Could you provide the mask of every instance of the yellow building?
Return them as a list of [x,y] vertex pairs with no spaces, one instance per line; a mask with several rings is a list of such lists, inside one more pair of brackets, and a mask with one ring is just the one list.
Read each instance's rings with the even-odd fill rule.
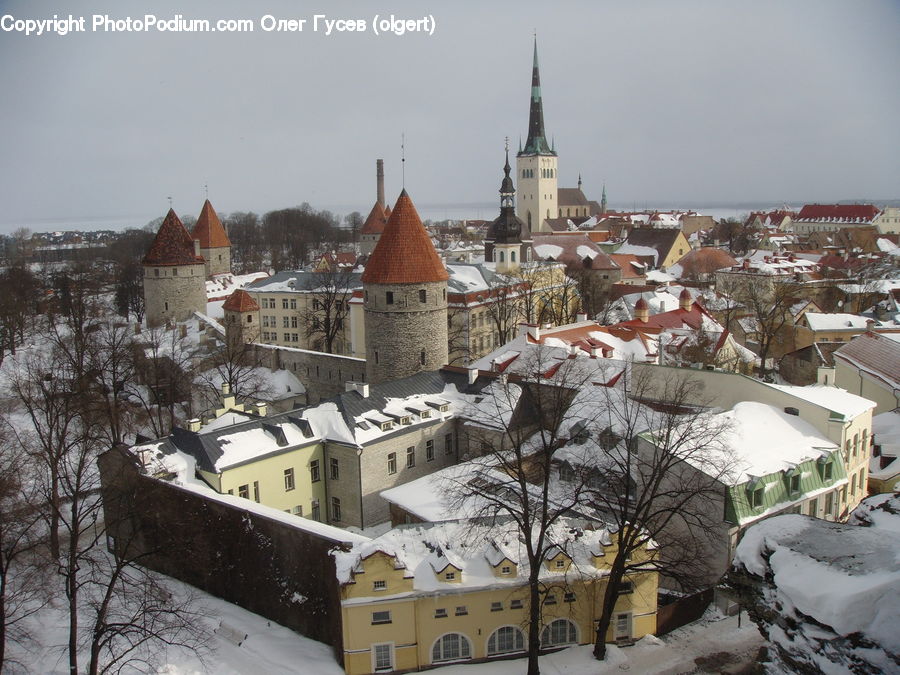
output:
[[[341,591],[344,667],[348,675],[413,670],[451,663],[485,660],[525,653],[528,629],[528,565],[523,545],[514,526],[485,527],[456,523],[422,527],[401,527],[335,556]],[[541,642],[548,649],[593,643],[596,622],[614,549],[607,530],[579,530],[566,523],[552,531],[556,545],[545,558],[541,572]],[[656,631],[657,573],[650,570],[629,575],[621,587],[607,641],[634,640]]]

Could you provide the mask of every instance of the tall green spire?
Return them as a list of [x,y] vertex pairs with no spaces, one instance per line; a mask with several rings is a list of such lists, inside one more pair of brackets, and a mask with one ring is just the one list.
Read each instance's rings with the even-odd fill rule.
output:
[[544,126],[541,89],[536,38],[535,36],[534,46],[533,67],[528,136],[524,150],[519,154],[541,154],[552,155],[556,154],[547,142]]

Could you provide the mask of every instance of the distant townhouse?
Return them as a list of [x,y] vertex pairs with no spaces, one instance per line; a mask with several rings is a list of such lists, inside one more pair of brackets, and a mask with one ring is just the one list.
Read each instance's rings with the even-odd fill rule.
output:
[[836,231],[843,228],[872,226],[881,212],[879,208],[870,204],[841,204],[827,205],[814,204],[810,205],[804,205],[793,220],[793,228],[795,232],[802,234],[808,234],[815,231]]

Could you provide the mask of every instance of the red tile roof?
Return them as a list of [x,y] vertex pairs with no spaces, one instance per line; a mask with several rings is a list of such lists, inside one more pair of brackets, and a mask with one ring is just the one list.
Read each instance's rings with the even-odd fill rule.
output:
[[142,262],[145,265],[156,265],[160,266],[205,263],[204,257],[195,255],[193,239],[173,210],[170,208],[156,236]]
[[258,304],[249,293],[242,289],[238,289],[233,292],[226,300],[223,305],[224,310],[241,312],[258,311],[260,308]]
[[682,328],[687,327],[695,330],[701,327],[704,315],[708,317],[708,313],[696,302],[692,304],[690,311],[686,311],[681,308],[651,315],[646,322],[637,319],[621,322],[615,327],[633,327],[642,329],[653,328],[663,329]]
[[861,204],[852,204],[824,205],[815,204],[803,206],[795,220],[802,221],[834,221],[857,222],[870,222],[880,213],[879,209],[873,205]]
[[638,278],[643,278],[646,273],[646,267],[636,267],[633,263],[639,263],[638,256],[631,254],[609,254],[609,258],[622,270],[621,279]]
[[705,247],[692,250],[685,254],[677,263],[681,265],[684,276],[704,274],[710,274],[720,269],[730,268],[738,264],[735,259],[722,249],[711,247]]
[[400,195],[383,232],[369,259],[362,277],[363,283],[386,284],[400,284],[445,281],[449,279],[448,273],[435,250],[430,238],[421,221],[413,203],[404,188]]
[[376,201],[373,207],[365,221],[361,229],[360,234],[373,235],[382,233],[387,222],[388,217],[380,202]]
[[199,240],[201,248],[207,249],[212,248],[230,247],[231,243],[214,209],[208,199],[204,203],[199,217],[193,229],[192,234],[193,238]]

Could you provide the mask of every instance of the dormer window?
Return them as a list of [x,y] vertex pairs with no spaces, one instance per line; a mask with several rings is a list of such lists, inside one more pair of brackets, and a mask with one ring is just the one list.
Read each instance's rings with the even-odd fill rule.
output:
[[456,577],[456,573],[452,571],[447,571],[444,575],[445,580],[449,581],[453,581]]
[[506,575],[510,575],[512,570],[511,571],[511,566],[507,565],[505,565],[501,567],[501,574]]
[[409,416],[404,416],[400,418],[400,424],[403,425],[410,425],[411,423],[411,417]]
[[392,430],[393,426],[393,422],[389,421],[386,421],[381,423],[380,427],[382,431],[387,431]]
[[555,568],[558,569],[563,569],[565,566],[565,560],[560,558],[555,561]]

